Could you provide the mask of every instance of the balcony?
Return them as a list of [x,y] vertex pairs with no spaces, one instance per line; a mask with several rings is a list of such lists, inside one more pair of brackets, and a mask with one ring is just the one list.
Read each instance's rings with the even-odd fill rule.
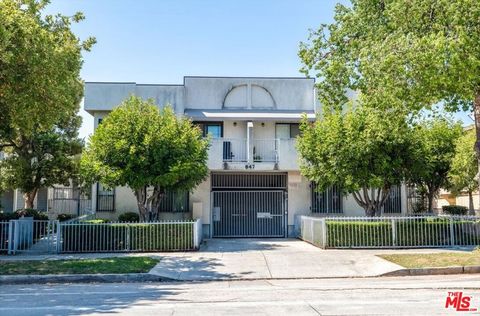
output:
[[295,139],[254,139],[252,140],[246,139],[216,138],[211,140],[211,146],[209,152],[208,167],[213,170],[247,170],[251,169],[260,170],[299,170],[297,152],[295,146]]

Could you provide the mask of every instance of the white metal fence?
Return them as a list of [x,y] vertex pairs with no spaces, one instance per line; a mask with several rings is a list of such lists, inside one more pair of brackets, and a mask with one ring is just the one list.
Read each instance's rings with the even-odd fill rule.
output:
[[198,227],[195,221],[161,221],[163,222],[139,223],[126,223],[122,222],[108,223],[91,223],[77,222],[61,224],[59,232],[61,243],[60,243],[58,252],[109,252],[164,251],[192,250],[198,248],[199,243],[195,244]]
[[0,253],[5,252],[9,251],[8,250],[9,225],[10,225],[9,221],[1,221],[0,224]]
[[398,217],[327,217],[323,218],[304,216],[299,216],[297,220],[299,238],[309,242],[322,248],[410,248],[433,247],[475,246],[480,245],[480,217],[468,216],[420,216]]
[[134,252],[194,250],[199,248],[202,238],[202,225],[201,220],[180,221],[164,221],[144,223],[128,223],[122,222],[104,223],[88,222],[86,217],[63,222],[46,220],[42,221],[29,219],[12,220],[8,222],[0,222],[0,251],[11,254],[22,253],[76,253],[99,252]]
[[56,232],[58,228],[58,221],[50,220],[35,220],[32,218],[21,218],[17,220],[11,220],[8,222],[2,222],[0,229],[2,229],[0,240],[2,246],[2,250],[6,251],[10,254],[14,254],[18,252],[50,253],[56,251]]

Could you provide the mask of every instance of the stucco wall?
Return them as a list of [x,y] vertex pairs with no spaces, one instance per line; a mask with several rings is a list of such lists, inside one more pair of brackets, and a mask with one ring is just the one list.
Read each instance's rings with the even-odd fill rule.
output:
[[299,172],[294,171],[292,172],[288,172],[288,225],[293,225],[295,215],[308,214],[312,211],[310,211],[311,202],[309,182],[305,177],[301,176]]
[[[87,82],[85,86],[85,95],[84,106],[85,110],[91,113],[98,111],[107,111],[112,109],[132,94],[145,98],[153,98],[160,107],[168,103],[174,107],[177,113],[183,113],[184,109],[222,109],[226,99],[228,108],[242,108],[288,110],[301,110],[310,111],[315,110],[314,85],[314,80],[305,78],[246,78],[216,77],[184,77],[184,85],[138,84],[132,82],[118,83]],[[244,87],[241,89],[233,89],[236,87]]]
[[[186,93],[185,108],[196,109],[221,109],[225,97],[229,91],[236,86],[247,84],[253,85],[257,85],[266,89],[272,96],[276,105],[276,109],[285,110],[314,110],[314,80],[302,78],[239,78],[217,77],[185,77],[184,81]],[[255,103],[255,96],[253,100]]]
[[253,124],[253,138],[255,139],[266,140],[275,139],[275,127],[276,123],[272,121],[264,121],[266,122],[258,121],[254,121]]
[[202,217],[203,224],[210,224],[211,219],[210,218],[210,200],[211,184],[210,177],[209,177],[193,190],[190,195],[190,209],[193,209],[193,202],[202,202]]
[[108,111],[119,105],[120,103],[131,95],[136,95],[146,99],[152,98],[156,104],[162,107],[166,104],[171,104],[174,108],[178,108],[183,114],[184,94],[184,87],[181,85],[147,85],[131,83],[103,83],[87,82],[85,85],[85,90],[84,109],[91,112],[100,111]]
[[[237,139],[246,139],[247,137],[247,122],[238,120],[239,121],[225,121],[223,122],[224,128],[224,138]],[[234,126],[234,123],[236,123],[236,126]]]

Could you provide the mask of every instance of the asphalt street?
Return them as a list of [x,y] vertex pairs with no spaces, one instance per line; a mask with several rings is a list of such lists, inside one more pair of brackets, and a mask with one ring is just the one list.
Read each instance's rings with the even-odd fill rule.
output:
[[420,315],[461,314],[450,307],[445,309],[445,303],[448,292],[462,291],[464,295],[472,296],[471,308],[480,308],[480,275],[450,275],[445,276],[411,277],[356,278],[277,280],[196,282],[148,283],[104,284],[22,285],[1,285],[0,290],[0,315],[122,315],[297,315]]

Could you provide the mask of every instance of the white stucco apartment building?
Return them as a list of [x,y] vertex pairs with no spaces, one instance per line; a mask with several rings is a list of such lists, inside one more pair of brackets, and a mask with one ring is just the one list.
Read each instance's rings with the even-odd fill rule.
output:
[[[85,98],[85,110],[95,118],[95,128],[109,112],[131,94],[144,98],[152,98],[160,108],[170,104],[178,115],[188,117],[203,130],[205,135],[210,134],[213,138],[209,153],[208,165],[210,172],[208,178],[190,193],[170,192],[160,208],[162,219],[203,218],[204,234],[208,237],[284,237],[292,234],[296,214],[332,215],[364,215],[364,211],[356,203],[352,197],[341,197],[334,188],[322,193],[313,192],[311,183],[299,173],[299,159],[296,149],[296,137],[299,133],[299,123],[303,114],[311,121],[320,109],[316,101],[314,80],[309,78],[209,77],[185,76],[182,85],[93,82],[86,83]],[[120,187],[108,191],[99,184],[92,189],[92,206],[98,217],[115,219],[120,213],[137,211],[135,198],[130,188]],[[394,189],[383,212],[391,214],[401,214],[407,211],[407,193],[404,186]]]

